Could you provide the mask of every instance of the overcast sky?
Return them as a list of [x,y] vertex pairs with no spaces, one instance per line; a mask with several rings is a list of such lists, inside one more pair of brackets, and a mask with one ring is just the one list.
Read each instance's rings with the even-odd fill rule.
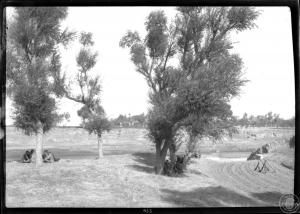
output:
[[[284,118],[289,118],[295,115],[295,100],[292,37],[290,11],[288,7],[260,7],[261,13],[256,22],[257,28],[237,34],[231,34],[232,39],[235,43],[233,52],[240,54],[244,62],[244,77],[250,81],[243,87],[240,97],[233,99],[231,103],[234,115],[241,116],[245,112],[252,115],[265,114],[270,111],[277,113]],[[128,49],[119,48],[119,41],[127,30],[137,30],[143,38],[145,34],[144,22],[147,16],[151,11],[159,9],[164,10],[170,21],[177,11],[172,7],[70,7],[68,16],[62,25],[72,30],[92,32],[95,43],[93,49],[98,52],[98,61],[92,72],[101,77],[103,91],[101,96],[103,105],[108,117],[113,118],[120,114],[133,115],[147,112],[148,104],[148,87],[142,76],[135,71],[135,67],[131,61]],[[75,59],[80,47],[77,40],[66,49],[62,51],[62,69],[71,78],[73,73],[77,70]],[[62,124],[76,125],[80,123],[80,119],[77,115],[77,111],[82,105],[64,99],[59,102],[60,112],[69,112],[71,116],[70,121]],[[7,124],[11,124],[11,102],[7,100]]]

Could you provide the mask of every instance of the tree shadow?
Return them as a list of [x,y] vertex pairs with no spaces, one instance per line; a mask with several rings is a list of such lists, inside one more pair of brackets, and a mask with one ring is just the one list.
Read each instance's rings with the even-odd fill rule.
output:
[[[154,172],[155,160],[155,153],[145,152],[139,152],[131,154],[134,156],[134,161],[138,162],[140,164],[136,164],[130,165],[128,166],[138,171],[149,173],[153,173]],[[208,177],[208,176],[196,170],[187,170],[187,172],[188,172]],[[173,175],[172,177],[187,177],[186,173],[182,173],[184,174]],[[191,160],[191,163],[195,162],[193,161],[195,160]]]
[[135,161],[143,164],[150,167],[154,167],[155,161],[155,153],[145,152],[136,152],[138,153],[133,153],[134,159]]
[[239,207],[260,206],[268,206],[262,201],[258,201],[252,198],[229,189],[221,186],[211,187],[198,188],[192,191],[181,191],[166,189],[160,189],[163,194],[162,199],[168,202],[172,203],[177,206],[186,207],[228,207],[235,206]]
[[280,198],[283,194],[279,192],[273,192],[267,191],[269,192],[257,193],[252,193],[251,195],[255,198],[260,200],[272,206],[272,205],[275,206],[279,206],[279,202]]
[[140,164],[136,164],[130,165],[128,166],[138,171],[146,172],[149,173],[153,173],[154,171],[155,159],[155,155],[154,153],[144,152],[137,152],[132,154],[134,157],[134,161],[138,162]]
[[132,164],[134,165],[128,165],[129,167],[134,169],[135,170],[142,172],[150,173],[154,173],[154,167],[143,166],[136,164]]

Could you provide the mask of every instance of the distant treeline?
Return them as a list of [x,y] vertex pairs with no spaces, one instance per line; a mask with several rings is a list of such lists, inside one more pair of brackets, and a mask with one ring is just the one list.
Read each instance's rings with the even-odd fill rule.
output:
[[268,113],[264,115],[260,115],[254,116],[252,115],[248,116],[247,113],[244,113],[242,118],[238,119],[236,117],[235,122],[237,126],[250,127],[295,127],[295,117],[289,118],[291,119],[286,119],[280,118],[279,114],[273,114],[272,112],[268,112]]
[[[286,119],[280,118],[279,114],[278,114],[271,112],[266,113],[268,114],[254,116],[252,115],[248,116],[247,113],[244,113],[243,117],[239,119],[235,116],[235,121],[236,126],[251,127],[272,127],[276,128],[281,127],[295,127],[295,117],[289,118],[291,119]],[[143,114],[135,115],[131,116],[130,113],[128,116],[124,115],[119,115],[116,119],[112,119],[111,121],[113,129],[114,128],[120,128],[118,127],[127,128],[145,128],[146,126],[147,119],[147,115]]]
[[82,128],[82,126],[56,126],[56,128]]
[[131,116],[130,113],[128,116],[124,115],[119,115],[116,119],[112,119],[111,122],[113,128],[127,128],[131,127],[134,128],[145,128],[146,126],[146,118],[147,116],[143,114],[135,115]]
[[[291,127],[295,127],[295,117],[289,118],[291,119],[286,119],[280,118],[279,114],[274,114],[276,113],[269,112],[268,114],[262,115],[253,116],[253,115],[248,116],[247,113],[244,113],[242,118],[238,119],[240,118],[235,117],[234,122],[236,126],[249,127],[272,127],[276,128],[281,127],[285,128]],[[143,114],[135,115],[131,116],[130,113],[128,116],[124,115],[120,115],[116,118],[110,120],[113,129],[114,128],[146,128],[147,115]],[[58,128],[82,128],[82,126],[55,126]],[[15,127],[12,125],[7,125],[7,127]]]

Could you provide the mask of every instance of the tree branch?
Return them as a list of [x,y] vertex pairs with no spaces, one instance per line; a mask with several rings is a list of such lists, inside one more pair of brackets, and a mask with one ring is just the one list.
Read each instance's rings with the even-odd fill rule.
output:
[[65,92],[65,97],[71,100],[79,103],[84,104],[83,100],[82,99],[78,99],[74,97],[73,97],[68,93]]

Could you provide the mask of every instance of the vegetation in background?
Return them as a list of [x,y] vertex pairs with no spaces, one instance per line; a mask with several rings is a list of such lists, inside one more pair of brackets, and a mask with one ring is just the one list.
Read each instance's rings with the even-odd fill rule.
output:
[[67,8],[63,7],[19,7],[15,9],[15,15],[12,20],[8,20],[7,43],[6,57],[7,91],[8,95],[12,97],[14,109],[14,125],[23,130],[28,135],[36,134],[36,165],[42,165],[42,144],[43,134],[51,129],[65,115],[58,115],[54,97],[62,97],[63,91],[56,84],[56,80],[60,73],[61,64],[58,49],[61,45],[65,46],[74,38],[74,33],[67,30],[62,30],[60,26],[61,21],[65,19],[67,15]]
[[260,115],[254,116],[252,115],[248,116],[247,113],[244,113],[243,117],[240,119],[236,119],[236,125],[242,126],[245,127],[277,127],[275,128],[282,127],[295,127],[295,117],[293,117],[290,119],[284,119],[280,118],[279,114],[268,112],[268,113],[264,115]]
[[179,7],[175,20],[169,24],[163,11],[155,11],[150,13],[145,23],[147,35],[142,39],[137,32],[129,31],[124,35],[120,42],[121,47],[130,49],[131,60],[136,65],[136,71],[143,75],[150,89],[149,97],[152,106],[148,114],[148,125],[149,135],[156,146],[156,158],[155,169],[157,174],[162,174],[166,155],[169,149],[171,156],[171,162],[175,161],[174,137],[179,129],[184,128],[190,135],[192,140],[198,137],[208,136],[217,139],[224,133],[229,133],[235,132],[232,113],[229,101],[240,93],[240,88],[247,82],[242,77],[242,60],[238,55],[231,52],[232,44],[228,34],[233,31],[239,32],[253,28],[255,20],[259,14],[253,7]]
[[146,126],[146,122],[147,116],[142,113],[143,114],[136,115],[132,115],[131,117],[130,113],[128,116],[124,115],[120,115],[116,118],[111,120],[112,126],[116,128],[134,127],[135,128],[143,128]]

